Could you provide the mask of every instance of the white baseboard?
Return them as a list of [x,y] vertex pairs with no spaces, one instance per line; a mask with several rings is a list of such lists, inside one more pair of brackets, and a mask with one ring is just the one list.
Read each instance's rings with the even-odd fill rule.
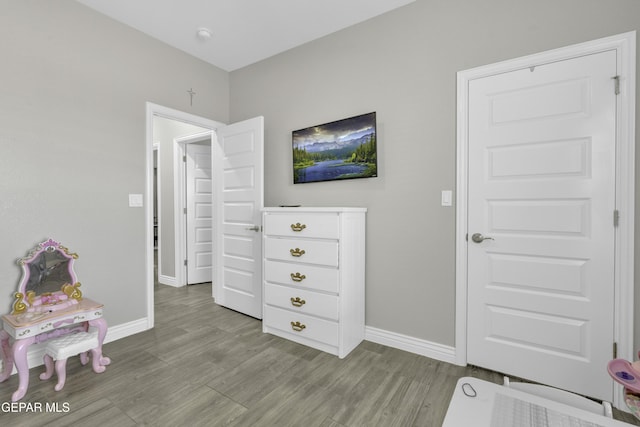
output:
[[454,347],[440,344],[396,333],[383,330],[368,326],[365,326],[365,340],[402,350],[452,364],[456,364],[456,355]]
[[[104,343],[110,342],[150,329],[147,317],[134,321],[108,328],[107,334],[105,338]],[[31,368],[37,367],[43,365],[43,362],[45,343],[41,343],[37,344],[32,344],[29,348],[27,357],[28,365]],[[4,366],[3,361],[0,360],[0,373]],[[12,376],[17,373],[15,365],[12,372]]]
[[162,284],[167,285],[174,287],[182,287],[177,284],[177,282],[176,277],[169,276],[163,275],[159,275],[158,278],[158,282]]
[[108,328],[107,334],[105,338],[104,343],[115,341],[119,339],[127,337],[150,329],[149,324],[148,318],[143,318],[134,321]]

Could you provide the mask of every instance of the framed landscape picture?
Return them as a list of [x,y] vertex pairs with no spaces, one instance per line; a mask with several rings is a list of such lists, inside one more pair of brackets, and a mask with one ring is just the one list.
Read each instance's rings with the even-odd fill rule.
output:
[[294,184],[348,179],[377,177],[376,118],[376,112],[369,113],[303,129],[292,131],[293,159],[293,178]]

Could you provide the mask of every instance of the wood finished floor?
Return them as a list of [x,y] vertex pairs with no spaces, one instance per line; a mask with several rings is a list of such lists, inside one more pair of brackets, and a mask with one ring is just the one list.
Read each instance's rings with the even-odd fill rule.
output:
[[[63,391],[54,392],[55,378],[41,382],[38,377],[43,367],[31,369],[29,390],[22,402],[43,405],[57,403],[61,411],[68,404],[68,411],[56,413],[13,413],[0,410],[0,425],[5,426],[180,426],[299,426],[303,427],[380,426],[441,426],[457,378],[470,375],[498,383],[503,381],[500,374],[472,367],[461,367],[365,341],[344,360],[261,332],[261,322],[216,305],[211,298],[211,285],[204,284],[178,289],[162,285],[156,287],[155,329],[104,345],[104,351],[113,361],[103,374],[94,374],[89,366],[81,366],[77,357],[68,360],[67,381]],[[6,405],[18,383],[16,375],[0,385],[0,404]],[[616,417],[635,422],[630,415],[616,412]]]

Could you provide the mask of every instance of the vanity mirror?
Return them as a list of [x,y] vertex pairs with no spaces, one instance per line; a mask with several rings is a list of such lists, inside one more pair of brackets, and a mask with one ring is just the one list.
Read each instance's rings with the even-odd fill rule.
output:
[[82,298],[82,292],[78,289],[81,285],[77,281],[73,266],[74,260],[78,258],[78,254],[70,253],[68,249],[52,239],[48,239],[40,244],[25,257],[19,259],[18,264],[23,268],[23,275],[15,296],[12,314],[25,314],[30,313],[37,314],[57,311],[78,303]]

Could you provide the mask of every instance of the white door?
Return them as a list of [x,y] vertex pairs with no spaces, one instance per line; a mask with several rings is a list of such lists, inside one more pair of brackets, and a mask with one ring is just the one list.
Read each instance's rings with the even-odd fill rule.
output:
[[258,117],[218,129],[212,143],[214,168],[217,176],[213,179],[223,185],[217,185],[214,194],[215,205],[219,210],[215,216],[214,261],[215,268],[214,297],[218,304],[257,318],[262,318],[262,252],[260,227],[263,204],[263,117]]
[[467,361],[472,364],[602,399],[612,400],[613,387],[605,366],[611,358],[614,332],[614,223],[615,195],[616,103],[613,78],[616,74],[616,51],[598,53],[469,81],[468,250],[468,286]]
[[209,139],[204,144],[198,143],[185,144],[186,148],[186,222],[187,247],[187,285],[212,281],[212,177],[211,144]]

